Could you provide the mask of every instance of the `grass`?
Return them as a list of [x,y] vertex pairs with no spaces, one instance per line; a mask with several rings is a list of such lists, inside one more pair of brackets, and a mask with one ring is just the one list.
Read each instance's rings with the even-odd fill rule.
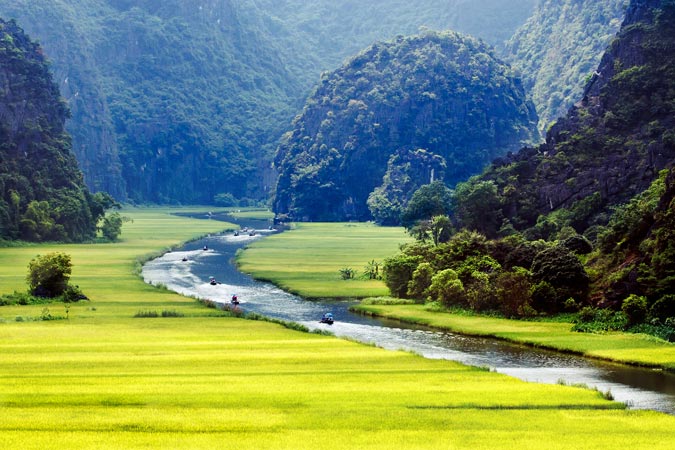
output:
[[675,345],[649,335],[626,333],[616,333],[596,334],[573,332],[571,323],[563,322],[536,322],[513,320],[473,315],[455,314],[426,309],[424,305],[389,305],[384,302],[367,302],[354,308],[362,313],[397,319],[411,323],[416,323],[469,335],[492,337],[535,346],[574,353],[590,357],[643,366],[664,368],[675,372]]
[[[373,260],[380,263],[387,257],[396,253],[400,244],[410,240],[402,228],[384,228],[362,223],[305,223],[295,225],[294,229],[251,244],[237,259],[240,269],[252,275],[256,278],[269,281],[290,292],[309,298],[361,298],[388,294],[388,290],[382,281],[360,279],[358,275],[363,274],[363,270],[367,263]],[[342,280],[338,271],[346,266],[358,272],[356,279]]]
[[[15,322],[14,314],[39,314],[39,306],[0,306],[0,316],[9,318],[0,328],[0,448],[46,449],[191,448],[250,448],[254,449],[355,448],[541,449],[616,449],[671,449],[675,417],[653,412],[627,410],[593,391],[569,386],[529,384],[506,376],[446,361],[424,359],[406,352],[392,352],[327,336],[302,333],[268,322],[222,317],[218,311],[194,301],[146,285],[136,276],[136,260],[196,236],[216,232],[224,224],[169,216],[166,209],[124,211],[135,221],[125,225],[122,243],[107,245],[56,246],[50,245],[0,249],[0,293],[23,289],[26,262],[35,254],[59,249],[74,254],[74,279],[93,300],[71,306],[70,319],[44,322]],[[158,311],[158,317],[132,317],[140,311]],[[171,311],[171,318],[159,317],[163,311]]]

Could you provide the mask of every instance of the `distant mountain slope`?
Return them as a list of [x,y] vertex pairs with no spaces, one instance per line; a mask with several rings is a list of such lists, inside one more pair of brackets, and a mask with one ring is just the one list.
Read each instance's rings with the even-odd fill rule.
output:
[[275,211],[306,220],[323,220],[368,219],[370,215],[366,202],[370,193],[381,184],[391,155],[400,150],[422,149],[446,159],[445,182],[452,184],[480,171],[492,158],[536,140],[536,117],[533,106],[525,100],[525,94],[518,80],[512,77],[509,68],[495,58],[490,48],[476,39],[454,33],[428,34],[375,44],[347,62],[343,67],[332,73],[323,75],[319,86],[309,99],[302,114],[295,120],[292,130],[283,138],[274,162],[280,173],[275,200]]
[[627,0],[541,0],[537,5],[535,12],[507,43],[503,56],[519,71],[525,86],[537,108],[537,112],[540,120],[540,131],[544,132],[556,119],[565,115],[574,102],[580,98],[586,79],[591,76],[598,64],[606,47],[617,32],[624,16]]
[[70,138],[63,125],[68,115],[68,108],[60,96],[57,85],[53,82],[41,48],[35,43],[12,21],[6,22],[0,19],[0,116],[0,226],[0,239],[24,239],[34,241],[51,240],[78,241],[95,237],[97,213],[92,213],[92,199],[85,186],[75,158],[71,150]]
[[489,180],[497,185],[504,218],[518,229],[530,229],[530,235],[545,237],[570,224],[580,233],[593,225],[606,223],[610,207],[627,201],[648,187],[660,170],[675,164],[675,32],[675,0],[632,0],[622,28],[605,53],[596,73],[587,85],[580,102],[549,131],[546,143],[534,149],[525,149],[516,154],[499,160],[482,176],[471,183]]
[[376,1],[216,0],[82,0],[67,2],[20,0],[0,0],[0,16],[16,18],[32,36],[39,38],[53,64],[55,78],[74,113],[67,126],[73,136],[74,149],[92,189],[109,191],[119,199],[143,202],[211,203],[215,195],[226,192],[241,197],[265,198],[275,178],[269,168],[276,141],[298,111],[321,71],[336,68],[343,59],[379,39],[417,32],[421,25],[442,29],[453,27],[480,35],[497,45],[530,16],[535,0],[466,0]]

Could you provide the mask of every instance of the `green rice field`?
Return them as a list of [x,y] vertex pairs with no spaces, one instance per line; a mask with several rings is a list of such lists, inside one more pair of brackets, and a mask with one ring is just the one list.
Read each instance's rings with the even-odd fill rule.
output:
[[[411,241],[403,228],[379,227],[370,223],[303,223],[294,225],[293,229],[251,244],[239,257],[237,261],[241,270],[251,274],[256,278],[269,281],[290,292],[309,298],[328,298],[347,297],[358,298],[386,295],[388,290],[382,281],[362,279],[359,275],[363,275],[365,266],[371,261],[382,263],[385,258],[397,253],[400,244]],[[357,272],[355,279],[343,280],[338,272],[343,268],[351,268]]]
[[[57,250],[72,254],[75,265],[72,282],[80,285],[92,300],[72,306],[67,320],[36,321],[42,307],[22,306],[0,307],[0,448],[15,449],[317,449],[579,449],[671,449],[675,430],[675,417],[654,412],[630,411],[590,390],[567,386],[530,384],[499,374],[446,361],[428,360],[407,352],[392,352],[326,336],[297,332],[272,323],[227,317],[194,301],[144,284],[137,276],[138,261],[191,238],[228,228],[228,224],[170,216],[167,209],[124,210],[134,223],[125,224],[121,243],[105,244],[0,248],[0,294],[23,289],[27,260],[39,253]],[[133,318],[137,310],[178,310],[183,317]],[[63,314],[63,305],[49,305],[55,314]]]

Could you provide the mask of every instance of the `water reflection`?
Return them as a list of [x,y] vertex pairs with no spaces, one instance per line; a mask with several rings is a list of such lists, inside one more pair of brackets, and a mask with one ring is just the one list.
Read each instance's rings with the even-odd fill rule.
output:
[[[409,350],[431,359],[447,359],[475,366],[483,366],[527,381],[549,383],[585,384],[604,392],[611,391],[615,399],[637,409],[651,409],[675,414],[675,375],[657,371],[604,363],[564,354],[510,344],[490,339],[469,337],[357,315],[349,312],[350,302],[310,302],[285,292],[270,284],[258,282],[239,272],[232,263],[236,250],[270,232],[260,232],[255,236],[230,234],[214,236],[188,244],[180,251],[174,251],[146,264],[142,273],[146,282],[165,285],[170,289],[185,295],[208,299],[227,304],[234,293],[238,295],[241,309],[262,314],[266,316],[300,323],[311,329],[326,329],[341,337],[346,337],[392,350]],[[333,326],[318,323],[321,314],[331,311],[337,319]],[[218,281],[214,286],[209,283],[210,276]],[[209,250],[202,250],[205,244]]]

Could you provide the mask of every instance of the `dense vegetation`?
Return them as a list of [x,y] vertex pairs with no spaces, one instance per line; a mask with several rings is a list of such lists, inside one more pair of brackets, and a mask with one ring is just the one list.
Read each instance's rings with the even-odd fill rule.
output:
[[[459,185],[453,195],[455,226],[472,230],[461,232],[440,245],[419,244],[410,246],[384,266],[392,293],[438,301],[448,306],[459,305],[477,310],[496,309],[512,317],[577,310],[587,305],[580,316],[579,329],[633,329],[652,332],[670,339],[675,338],[674,257],[672,238],[675,231],[673,219],[675,174],[672,169],[659,172],[675,163],[675,141],[671,132],[675,121],[675,3],[671,0],[633,1],[621,31],[604,56],[597,75],[587,85],[583,101],[550,131],[546,144],[500,160],[482,175]],[[608,307],[618,312],[595,311],[595,307]]]
[[[413,171],[420,175],[433,176],[433,169],[445,165],[443,179],[450,185],[480,171],[491,159],[534,139],[535,116],[532,105],[527,102],[519,81],[511,76],[509,68],[495,58],[491,50],[480,41],[454,33],[430,33],[375,44],[350,60],[339,70],[322,76],[320,85],[307,102],[303,114],[294,121],[293,130],[286,134],[277,152],[275,163],[280,173],[275,200],[275,212],[291,215],[299,220],[322,220],[367,219],[371,217],[366,201],[373,190],[382,184],[387,168],[398,161],[393,155],[399,152],[401,164],[411,157],[400,153],[420,149],[427,152],[427,158],[416,158],[429,169]],[[420,185],[428,183],[430,179],[414,179],[413,183]]]
[[535,12],[507,43],[504,57],[518,70],[527,91],[531,96],[538,112],[540,131],[545,132],[552,123],[560,117],[564,117],[570,107],[581,98],[585,81],[591,76],[597,67],[604,50],[618,30],[625,13],[626,0],[599,0],[591,1],[569,0],[541,0],[537,5]]
[[66,2],[36,2],[29,0],[0,0],[0,16],[15,18],[32,35],[40,39],[54,65],[56,79],[74,114],[68,126],[74,140],[74,150],[91,189],[108,191],[121,201],[212,203],[218,194],[231,194],[237,200],[247,197],[266,199],[275,180],[270,165],[276,141],[296,113],[322,70],[335,68],[345,58],[378,39],[413,33],[423,24],[438,29],[453,27],[482,36],[495,45],[506,39],[532,13],[534,0],[497,0],[465,1],[425,0],[420,2],[384,1],[366,2],[233,0],[212,0],[198,4],[184,0],[81,0]]
[[85,186],[72,151],[70,138],[63,126],[69,110],[59,94],[58,88],[53,81],[41,49],[12,21],[7,22],[0,20],[0,77],[3,87],[0,98],[0,239],[79,241],[95,237],[97,222],[113,203],[107,194],[98,193],[92,196]]

